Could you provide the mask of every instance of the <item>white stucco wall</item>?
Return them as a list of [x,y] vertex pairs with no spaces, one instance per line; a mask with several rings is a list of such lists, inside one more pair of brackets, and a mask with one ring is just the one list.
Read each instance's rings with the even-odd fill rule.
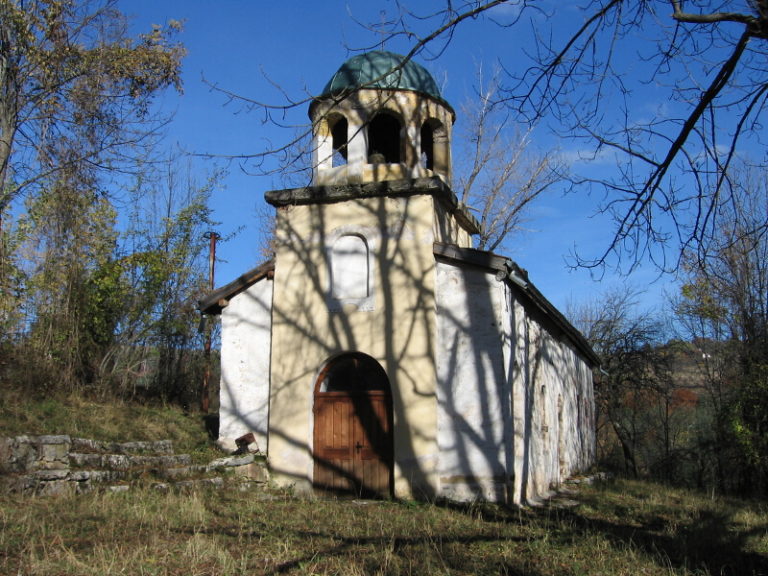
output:
[[572,474],[589,466],[594,459],[594,439],[592,378],[590,368],[567,340],[555,338],[541,323],[542,314],[523,302],[506,282],[497,281],[494,273],[477,268],[465,267],[439,262],[437,266],[436,291],[437,313],[436,359],[438,374],[438,397],[439,495],[458,500],[480,498],[517,503],[536,500],[549,494],[550,490]]
[[591,369],[567,340],[555,338],[540,322],[540,315],[533,314],[518,301],[514,307],[518,336],[518,347],[513,399],[515,428],[515,453],[520,456],[515,463],[515,477],[514,500],[518,502],[530,502],[548,496],[553,488],[572,475],[589,467],[594,460],[595,435],[592,407],[594,402]]
[[457,501],[481,498],[496,501],[505,501],[509,479],[507,472],[512,466],[511,409],[511,389],[506,375],[500,330],[505,307],[503,285],[492,276],[476,269],[466,269],[437,263],[437,334],[436,355],[438,379],[438,431],[440,495]]
[[269,416],[270,355],[272,323],[271,315],[273,283],[271,279],[264,277],[246,290],[233,297],[221,313],[222,332],[221,353],[220,416],[219,439],[223,442],[231,441],[249,432],[254,433],[260,451],[267,453],[267,435]]

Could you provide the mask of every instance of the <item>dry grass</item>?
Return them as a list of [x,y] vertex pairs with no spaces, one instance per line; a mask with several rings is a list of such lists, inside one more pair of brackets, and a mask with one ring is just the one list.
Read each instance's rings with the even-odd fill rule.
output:
[[[560,508],[555,503],[530,510],[485,505],[455,506],[408,502],[362,502],[347,500],[302,500],[283,495],[269,499],[258,493],[233,490],[167,493],[140,488],[126,493],[105,493],[49,498],[0,494],[0,575],[185,575],[337,574],[344,575],[455,575],[496,574],[540,576],[599,575],[768,575],[768,504],[714,499],[642,482],[617,481],[579,488],[577,508]],[[31,399],[7,390],[0,408],[0,435],[63,433],[106,440],[151,440],[171,438],[179,450],[197,453],[202,460],[212,454],[201,417],[169,407],[148,406],[119,402],[98,402],[81,397]]]
[[511,509],[487,505],[453,506],[406,502],[362,502],[347,500],[302,500],[284,496],[266,500],[251,492],[205,491],[183,494],[142,491],[49,499],[3,496],[0,509],[0,573],[30,575],[115,575],[120,574],[179,575],[282,574],[477,574],[548,575],[617,574],[744,575],[768,573],[768,516],[764,507],[731,501],[714,501],[644,483],[617,482],[601,486],[580,488],[577,508],[565,509],[550,505],[534,509]]

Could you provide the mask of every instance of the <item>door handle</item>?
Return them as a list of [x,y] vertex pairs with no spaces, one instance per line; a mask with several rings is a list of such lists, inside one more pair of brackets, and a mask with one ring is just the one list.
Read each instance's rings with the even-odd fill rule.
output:
[[356,441],[355,448],[358,453],[359,453],[363,447],[363,445],[358,441],[357,443]]

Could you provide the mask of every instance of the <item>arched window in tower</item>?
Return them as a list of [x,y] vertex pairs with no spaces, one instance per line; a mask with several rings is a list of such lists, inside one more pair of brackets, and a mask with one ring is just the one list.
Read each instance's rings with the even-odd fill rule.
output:
[[332,302],[343,303],[364,304],[371,295],[371,280],[369,250],[368,246],[364,238],[355,234],[345,234],[336,239],[332,246],[330,256],[330,294]]
[[430,122],[426,122],[422,125],[420,139],[421,147],[420,162],[423,167],[429,170],[434,170],[434,137],[433,126]]
[[402,158],[401,123],[393,114],[387,112],[379,112],[370,122],[368,126],[368,161],[373,164],[382,163],[400,163]]
[[448,174],[448,136],[444,126],[438,119],[430,118],[422,125],[420,133],[420,163],[422,167],[444,175]]
[[332,166],[336,167],[347,164],[348,152],[348,122],[346,118],[342,116],[336,116],[328,119],[332,141]]

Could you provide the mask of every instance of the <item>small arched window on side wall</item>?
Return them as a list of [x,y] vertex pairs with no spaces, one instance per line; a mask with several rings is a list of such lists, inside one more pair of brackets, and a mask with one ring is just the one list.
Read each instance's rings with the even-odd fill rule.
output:
[[329,254],[330,264],[330,275],[329,308],[338,309],[344,304],[352,304],[357,305],[359,309],[372,309],[373,305],[371,262],[370,252],[367,242],[362,236],[355,234],[345,234],[337,238],[333,243]]
[[368,126],[368,162],[372,164],[385,163],[392,164],[402,162],[402,126],[400,120],[391,113],[383,111],[376,114],[370,122]]
[[422,126],[420,132],[420,163],[422,167],[445,176],[448,174],[449,150],[448,134],[442,123],[436,119],[430,117]]
[[347,164],[348,152],[348,122],[346,118],[342,116],[334,116],[328,119],[332,142],[332,166],[334,167]]

